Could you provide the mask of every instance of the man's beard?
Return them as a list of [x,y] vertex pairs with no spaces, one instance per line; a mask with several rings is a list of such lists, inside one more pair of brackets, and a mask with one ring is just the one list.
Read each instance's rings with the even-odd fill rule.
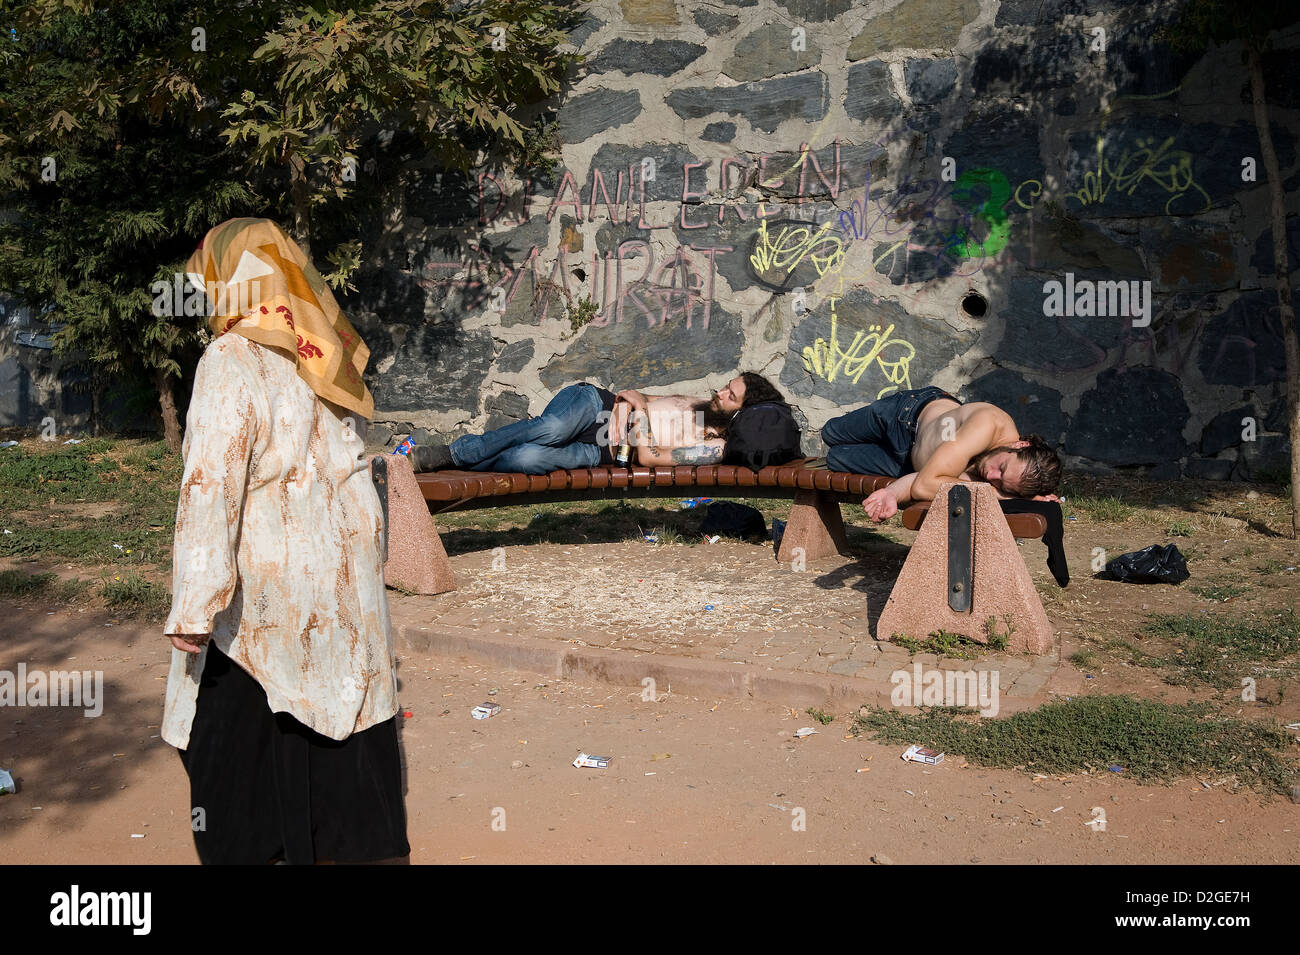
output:
[[692,409],[705,429],[714,432],[720,437],[725,434],[732,418],[731,414],[723,410],[720,405],[717,392],[713,392],[712,398],[708,401],[700,401],[695,403]]

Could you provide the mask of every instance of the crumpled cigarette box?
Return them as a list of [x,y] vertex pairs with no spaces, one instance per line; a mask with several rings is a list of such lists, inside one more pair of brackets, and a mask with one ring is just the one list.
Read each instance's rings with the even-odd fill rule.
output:
[[573,762],[574,767],[579,768],[604,768],[608,767],[611,757],[589,755],[581,752]]

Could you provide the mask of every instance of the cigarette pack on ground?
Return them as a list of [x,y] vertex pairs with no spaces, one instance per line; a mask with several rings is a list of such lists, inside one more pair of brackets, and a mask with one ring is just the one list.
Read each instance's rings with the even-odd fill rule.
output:
[[589,755],[581,752],[573,762],[574,767],[579,768],[604,768],[608,767],[611,757]]
[[936,752],[932,750],[915,745],[908,748],[904,753],[901,758],[906,761],[915,761],[930,764],[937,764],[943,761],[945,754]]
[[473,708],[471,712],[472,717],[476,719],[486,719],[499,713],[501,709],[500,704],[489,702],[485,702]]

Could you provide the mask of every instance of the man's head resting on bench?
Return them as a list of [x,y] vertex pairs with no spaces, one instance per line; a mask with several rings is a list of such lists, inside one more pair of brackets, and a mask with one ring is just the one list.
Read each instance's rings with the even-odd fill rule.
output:
[[1062,474],[1062,464],[1058,455],[1039,434],[1031,434],[1022,440],[983,452],[971,460],[966,473],[974,480],[986,481],[1006,495],[1024,498],[1032,498],[1054,494],[1059,486]]

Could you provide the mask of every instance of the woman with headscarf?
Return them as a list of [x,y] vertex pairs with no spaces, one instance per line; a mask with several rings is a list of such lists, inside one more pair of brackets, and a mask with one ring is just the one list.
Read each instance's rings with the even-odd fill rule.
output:
[[200,861],[210,863],[403,861],[409,855],[396,724],[396,683],[381,555],[384,518],[358,432],[373,414],[373,399],[361,378],[370,352],[340,311],[326,283],[294,242],[269,219],[234,219],[211,229],[187,264],[189,279],[210,297],[213,339],[198,364],[183,446],[184,470],[176,517],[172,607],[164,629],[174,644],[161,737],[178,749],[191,783],[192,828]]

